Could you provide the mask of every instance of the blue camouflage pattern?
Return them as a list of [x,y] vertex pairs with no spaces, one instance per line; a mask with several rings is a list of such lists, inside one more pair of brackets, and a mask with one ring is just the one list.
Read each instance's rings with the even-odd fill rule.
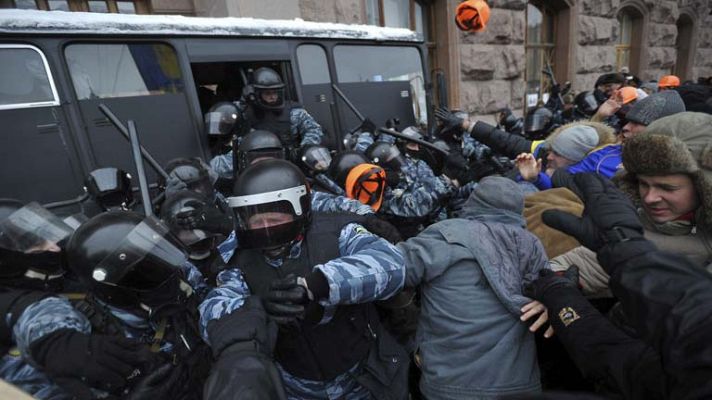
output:
[[[59,297],[48,297],[28,306],[12,328],[13,332],[13,339],[17,349],[6,355],[0,361],[0,378],[15,385],[35,398],[56,400],[72,398],[65,391],[55,384],[41,371],[35,367],[29,352],[30,345],[44,336],[61,329],[72,329],[85,334],[91,334],[91,324],[85,315],[75,309],[67,299]],[[153,339],[156,327],[147,320],[121,309],[105,305],[108,310],[121,321],[125,337],[134,338],[150,343]],[[182,267],[186,281],[192,288],[194,295],[201,296],[208,288],[202,275],[197,268],[187,261]],[[165,340],[160,345],[161,352],[170,352],[173,348],[173,344]],[[6,315],[6,322],[11,320],[11,316]]]
[[464,134],[462,137],[462,155],[470,160],[477,161],[481,160],[487,155],[492,153],[490,148],[478,141],[473,138],[468,134]]
[[[318,122],[303,108],[299,107],[291,108],[290,115],[290,131],[293,136],[300,137],[300,146],[303,147],[307,145],[320,145],[323,140],[324,134],[322,129]],[[227,179],[232,178],[234,166],[233,161],[233,151],[215,156],[210,161],[210,167],[220,178]]]
[[[340,257],[313,268],[324,274],[330,289],[329,298],[319,301],[325,308],[325,316],[320,323],[327,323],[338,304],[364,303],[391,297],[403,286],[405,279],[405,271],[404,258],[399,249],[384,239],[372,234],[359,224],[351,223],[342,229],[338,240]],[[217,319],[229,314],[243,306],[250,293],[249,289],[238,267],[222,271],[217,278],[218,286],[211,290],[199,307],[201,332],[205,340],[209,343],[207,328],[209,321]],[[371,395],[355,381],[350,370],[328,382],[306,380],[282,373],[285,388],[292,399],[336,399],[348,392],[349,398],[360,399],[369,399]],[[299,257],[300,253],[294,250],[301,242],[294,246],[288,257],[293,258]],[[277,269],[280,265],[272,260],[267,260]],[[358,364],[351,369],[359,368]]]
[[435,176],[431,168],[425,161],[406,156],[404,165],[402,169],[402,177],[395,189],[388,186],[384,192],[384,197],[380,213],[401,217],[423,217],[436,214],[446,198],[454,193],[455,188],[449,180],[443,176]]

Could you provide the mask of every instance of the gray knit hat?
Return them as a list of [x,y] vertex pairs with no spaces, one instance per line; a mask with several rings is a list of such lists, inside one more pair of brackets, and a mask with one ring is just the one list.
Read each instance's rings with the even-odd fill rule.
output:
[[574,162],[578,162],[585,158],[587,154],[597,146],[599,141],[599,136],[597,132],[593,127],[584,125],[574,125],[563,130],[559,134],[554,137],[550,144],[551,149],[559,155]]
[[654,121],[663,117],[686,111],[683,100],[677,92],[673,90],[668,90],[655,93],[637,102],[626,115],[626,120],[647,126]]

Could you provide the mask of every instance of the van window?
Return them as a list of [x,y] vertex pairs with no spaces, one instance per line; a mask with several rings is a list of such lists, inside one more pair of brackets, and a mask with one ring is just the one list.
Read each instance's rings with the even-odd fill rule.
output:
[[427,124],[426,99],[422,62],[419,51],[413,47],[379,46],[339,45],[334,48],[334,57],[338,83],[373,82],[406,81],[410,82],[414,112],[418,123]]
[[57,94],[47,62],[44,56],[37,48],[27,45],[0,45],[0,95],[0,109],[8,109],[59,105]]
[[311,84],[318,84],[331,83],[325,50],[321,46],[308,44],[306,45],[302,45],[297,48],[297,57],[302,84],[306,85]]
[[183,92],[184,85],[175,51],[170,46],[163,44],[71,44],[65,50],[65,56],[78,99],[105,98],[156,95]]

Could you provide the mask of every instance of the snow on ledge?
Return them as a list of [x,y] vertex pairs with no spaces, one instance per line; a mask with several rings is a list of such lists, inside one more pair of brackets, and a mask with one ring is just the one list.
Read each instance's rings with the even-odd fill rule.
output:
[[166,15],[135,15],[74,12],[5,9],[0,11],[0,33],[46,33],[111,35],[118,34],[127,35],[238,36],[295,37],[348,39],[361,39],[383,41],[397,41],[418,42],[422,41],[422,35],[408,29],[380,27],[369,25],[353,25],[334,23],[310,22],[299,19],[291,20],[268,20],[249,18],[207,18]]

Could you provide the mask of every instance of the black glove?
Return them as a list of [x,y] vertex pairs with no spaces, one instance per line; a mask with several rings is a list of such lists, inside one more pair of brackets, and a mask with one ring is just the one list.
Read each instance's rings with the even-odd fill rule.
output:
[[591,173],[580,173],[575,175],[570,185],[572,191],[581,195],[585,207],[581,218],[559,210],[548,210],[543,213],[542,218],[544,223],[574,237],[585,246],[593,251],[597,252],[605,245],[643,239],[643,228],[640,222],[635,208],[628,197],[616,188],[606,179]]
[[[271,283],[269,291],[263,296],[264,306],[267,313],[279,324],[290,324],[296,322],[297,319],[303,319],[305,311],[305,306],[310,302],[310,293],[305,286],[307,284],[298,282],[298,276],[290,275],[284,278],[276,280]],[[311,295],[312,300],[314,295]]]
[[437,109],[436,109],[434,113],[436,118],[442,123],[443,127],[441,132],[452,132],[450,131],[460,132],[463,130],[462,125],[464,121],[463,118],[458,117],[453,113],[446,108],[442,107]]
[[233,225],[229,217],[222,212],[213,205],[194,200],[186,203],[185,205],[194,208],[188,211],[183,211],[177,214],[175,218],[177,224],[187,229],[198,229],[215,233],[221,233],[227,236],[232,231]]
[[380,237],[385,239],[393,244],[400,243],[403,239],[400,233],[395,226],[374,214],[372,215],[365,215],[363,220],[359,223],[370,232]]
[[543,301],[546,295],[559,288],[573,288],[578,290],[579,280],[579,270],[576,265],[572,265],[569,269],[561,273],[555,272],[549,269],[544,269],[540,271],[538,279],[524,286],[523,294],[535,300]]
[[147,347],[135,340],[119,336],[93,335],[81,333],[71,329],[61,329],[45,336],[30,345],[30,354],[32,358],[41,368],[48,375],[53,378],[85,378],[91,386],[109,389],[123,387],[126,383],[126,379],[142,366],[150,362],[152,356]]
[[171,397],[171,392],[178,386],[181,375],[178,368],[169,363],[165,363],[142,378],[138,382],[124,398],[127,400],[144,400],[163,399]]

